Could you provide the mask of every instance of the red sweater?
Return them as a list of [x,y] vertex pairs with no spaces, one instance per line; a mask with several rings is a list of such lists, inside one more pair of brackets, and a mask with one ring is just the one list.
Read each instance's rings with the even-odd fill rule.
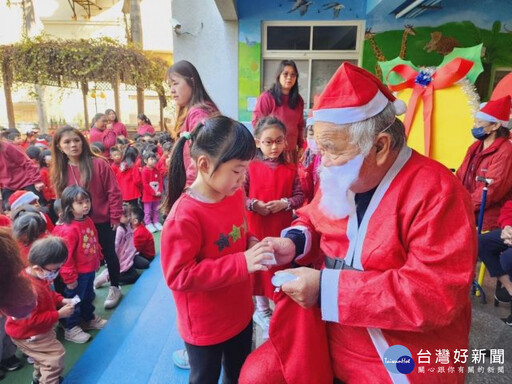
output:
[[106,158],[110,158],[110,148],[116,144],[117,136],[113,128],[103,130],[103,132],[94,126],[90,129],[89,138],[90,143],[98,142],[102,143],[105,148],[103,154]]
[[11,227],[12,225],[11,221],[8,216],[1,214],[0,215],[0,227]]
[[2,140],[0,143],[0,188],[5,188],[14,191],[16,191],[28,186],[41,182],[41,178],[38,167],[30,160],[26,154],[13,144]]
[[47,167],[41,167],[40,170],[41,181],[43,182],[44,186],[42,190],[43,195],[46,201],[54,200],[56,199],[56,195],[51,182],[49,174],[49,171]]
[[53,235],[63,238],[68,248],[68,257],[60,271],[60,274],[64,283],[69,284],[77,280],[79,274],[83,274],[93,272],[99,268],[102,257],[101,248],[98,239],[98,234],[95,225],[89,217],[87,217],[82,221],[74,220],[70,223],[57,225],[54,230]]
[[[160,201],[163,188],[163,180],[162,176],[160,172],[157,168],[150,168],[146,166],[142,169],[141,177],[142,175],[142,202],[151,202]],[[161,195],[156,195],[157,190]]]
[[[97,157],[92,157],[93,167],[92,177],[90,181],[88,190],[92,198],[92,211],[91,218],[94,223],[105,223],[118,224],[122,213],[122,196],[115,176],[107,161]],[[68,180],[67,185],[81,185],[81,181],[80,170],[78,166],[68,165]]]
[[123,136],[127,138],[128,138],[127,130],[126,126],[122,123],[118,121],[118,122],[113,123],[112,128],[116,135],[117,136]]
[[483,150],[483,142],[479,141],[472,144],[469,148],[461,166],[457,171],[456,175],[462,182],[465,188],[470,192],[476,219],[478,218],[482,197],[483,183],[476,181],[476,176],[484,176],[493,180],[492,184],[488,185],[486,204],[482,229],[485,231],[499,228],[498,221],[500,210],[504,203],[512,198],[512,144],[508,138],[497,138],[489,147]]
[[31,313],[29,317],[14,320],[11,316],[6,318],[5,330],[8,335],[15,339],[27,339],[33,336],[43,334],[50,331],[57,322],[59,317],[57,309],[62,303],[63,297],[55,292],[51,290],[51,283],[28,274],[25,271],[24,274],[31,280],[33,289],[36,294],[37,300],[36,306]]
[[121,167],[115,164],[112,164],[112,168],[116,177],[119,187],[121,191],[123,201],[138,199],[142,196],[142,183],[141,174],[139,168],[135,165],[129,168],[125,168],[121,171]]
[[134,231],[133,238],[135,247],[139,253],[150,259],[154,258],[156,253],[155,250],[154,237],[144,225],[140,224]]
[[228,196],[218,203],[204,203],[184,194],[177,200],[167,218],[163,228],[161,246],[161,260],[165,279],[173,294],[178,314],[178,329],[182,338],[188,343],[200,346],[213,345],[227,340],[238,334],[249,324],[253,311],[253,306],[251,294],[252,289],[244,253],[247,248],[248,240],[247,222],[244,213],[244,192],[239,190],[232,196]]
[[286,150],[293,150],[298,146],[302,148],[304,139],[303,136],[305,123],[304,122],[304,100],[300,97],[295,109],[291,109],[288,105],[289,95],[282,95],[282,102],[280,106],[277,105],[272,95],[267,91],[259,96],[252,118],[252,126],[256,127],[257,123],[262,117],[273,116],[282,121],[286,128],[287,143],[288,143]]

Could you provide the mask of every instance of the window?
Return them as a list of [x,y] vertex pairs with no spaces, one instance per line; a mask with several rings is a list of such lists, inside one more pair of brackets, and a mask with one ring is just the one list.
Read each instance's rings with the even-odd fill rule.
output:
[[299,91],[305,102],[305,109],[311,108],[315,99],[321,92],[329,80],[342,63],[346,61],[359,66],[364,38],[364,23],[360,21],[329,21],[319,22],[268,22],[263,24],[262,55],[263,59],[262,84],[262,90],[268,89],[276,81],[276,72],[280,61],[286,59],[294,60],[299,70]]

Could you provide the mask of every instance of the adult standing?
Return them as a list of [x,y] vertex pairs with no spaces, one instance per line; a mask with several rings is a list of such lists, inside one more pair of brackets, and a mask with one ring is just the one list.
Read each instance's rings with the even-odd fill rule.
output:
[[[191,132],[200,123],[210,117],[215,116],[220,114],[219,110],[207,92],[202,82],[198,72],[194,65],[187,61],[183,60],[176,63],[168,69],[166,76],[172,96],[179,108],[179,111],[175,126],[170,134],[176,137],[186,132]],[[190,157],[190,145],[187,141],[184,151],[184,160],[186,172],[186,185],[190,185],[196,179],[197,171],[194,163]]]
[[151,123],[150,119],[144,114],[139,114],[137,117],[137,124],[138,122],[137,130],[137,134],[143,136],[141,135],[148,134],[154,134],[155,130]]
[[119,120],[116,112],[112,109],[108,109],[104,112],[107,118],[107,126],[108,128],[112,128],[116,135],[116,137],[118,136],[122,136],[128,138],[127,129],[125,125],[121,122]]
[[285,125],[287,133],[287,143],[286,156],[288,161],[297,164],[301,154],[304,140],[304,102],[299,93],[299,84],[298,86],[299,73],[295,62],[291,60],[284,60],[280,62],[276,75],[276,80],[269,90],[262,93],[258,98],[252,118],[252,126],[255,128],[260,118],[272,115],[279,119]]
[[122,296],[119,286],[120,267],[118,258],[115,251],[115,232],[119,224],[122,211],[122,197],[114,174],[107,161],[93,154],[88,143],[83,135],[79,130],[69,126],[65,126],[56,131],[52,145],[51,181],[59,198],[66,187],[72,185],[79,185],[88,191],[92,198],[92,211],[91,218],[96,226],[102,251],[106,261],[111,283],[108,295],[105,301],[105,309],[115,308]]
[[485,211],[482,229],[486,231],[499,229],[498,220],[500,210],[505,202],[512,199],[512,144],[509,139],[510,132],[508,128],[511,100],[510,95],[502,98],[483,103],[476,115],[472,135],[478,140],[469,147],[461,167],[457,170],[456,174],[471,195],[476,219],[479,214],[484,183],[477,181],[477,177],[492,179],[492,183],[488,187]]
[[110,156],[110,148],[114,146],[116,143],[117,136],[113,128],[108,126],[107,121],[106,115],[101,113],[97,113],[93,118],[89,135],[89,139],[90,143],[98,142],[102,144],[104,148],[102,155],[107,158],[111,157]]
[[[31,191],[37,194],[42,199],[40,192],[44,186],[40,174],[38,167],[29,159],[27,155],[23,152],[15,145],[4,140],[0,140],[0,184],[1,192],[0,199],[6,203],[11,194],[18,190],[22,189]],[[0,210],[2,209],[0,203]]]
[[[327,382],[303,379],[305,375],[319,375],[318,370],[298,369],[305,366],[296,363],[318,355],[314,350],[302,351],[299,341],[315,331],[290,327],[296,315],[320,307],[322,318],[326,322],[329,353],[335,378],[345,383],[405,383],[464,383],[464,363],[451,359],[455,372],[448,374],[437,373],[442,361],[436,358],[436,350],[448,350],[451,358],[458,351],[467,350],[471,318],[469,293],[476,259],[476,232],[469,194],[444,166],[415,152],[405,145],[405,130],[402,122],[396,118],[395,98],[374,75],[345,62],[330,81],[321,95],[314,111],[316,141],[321,152],[323,169],[320,174],[320,189],[310,204],[297,212],[298,220],[284,232],[284,238],[270,238],[276,258],[280,263],[293,261],[302,265],[311,265],[321,257],[325,263],[322,271],[304,267],[286,270],[300,279],[282,285],[283,292],[307,311],[294,304],[286,313],[279,314],[278,301],[270,329],[270,342],[248,359],[240,381],[253,383],[258,374],[264,382],[297,382]],[[424,364],[425,374],[420,369],[422,355],[429,356],[429,364]],[[417,366],[406,365],[408,352]],[[395,354],[389,347],[397,345],[407,348],[409,352],[399,347]],[[265,359],[267,372],[257,366]],[[269,376],[277,371],[282,379]],[[296,348],[289,348],[290,339]]]

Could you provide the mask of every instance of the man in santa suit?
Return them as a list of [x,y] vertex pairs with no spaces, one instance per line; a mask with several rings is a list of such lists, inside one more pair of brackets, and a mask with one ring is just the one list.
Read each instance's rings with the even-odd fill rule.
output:
[[[388,89],[372,74],[345,62],[330,81],[314,107],[315,137],[322,155],[319,192],[311,203],[297,212],[298,218],[291,227],[284,230],[281,238],[270,238],[278,263],[293,261],[303,267],[285,270],[298,278],[281,286],[288,300],[279,300],[270,327],[270,339],[249,357],[240,377],[240,383],[281,383],[332,382],[329,376],[307,365],[310,359],[329,358],[336,383],[463,383],[465,363],[472,358],[468,346],[471,317],[469,294],[476,260],[476,233],[470,196],[450,171],[440,164],[419,154],[405,145],[404,124],[394,116],[403,110]],[[320,311],[326,331],[319,323],[309,312]],[[327,338],[328,354],[323,351],[319,336]],[[306,266],[317,265],[323,259],[323,268],[319,270]],[[315,328],[306,328],[309,320]],[[319,329],[317,338],[310,336]]]

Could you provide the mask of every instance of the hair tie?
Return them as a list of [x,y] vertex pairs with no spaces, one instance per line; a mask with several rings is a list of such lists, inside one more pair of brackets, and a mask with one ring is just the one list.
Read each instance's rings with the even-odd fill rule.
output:
[[183,137],[187,140],[191,140],[192,137],[190,132],[184,132],[179,136]]

